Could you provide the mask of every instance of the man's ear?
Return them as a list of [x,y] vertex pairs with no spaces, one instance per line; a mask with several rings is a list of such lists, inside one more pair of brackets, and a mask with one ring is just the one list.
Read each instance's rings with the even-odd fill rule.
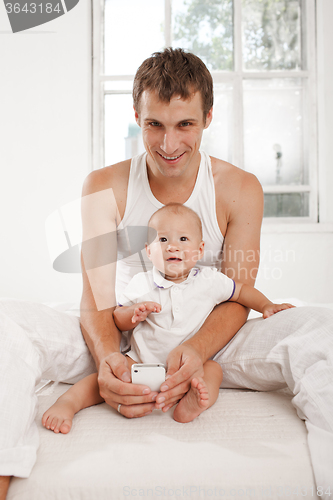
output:
[[133,108],[134,110],[136,123],[141,127],[140,123],[140,119],[139,115],[134,106],[133,104]]
[[212,120],[213,116],[213,106],[208,113],[206,119],[206,120],[204,128],[207,129],[210,124]]

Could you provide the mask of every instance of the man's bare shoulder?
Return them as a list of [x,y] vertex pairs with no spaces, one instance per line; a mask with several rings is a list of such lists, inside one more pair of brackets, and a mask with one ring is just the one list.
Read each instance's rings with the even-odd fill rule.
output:
[[236,166],[223,160],[211,156],[212,171],[216,189],[222,189],[230,193],[234,193],[240,190],[245,190],[247,191],[252,189],[257,190],[257,189],[261,190],[261,185],[257,178],[254,174],[247,172]]
[[257,214],[259,219],[261,217],[263,204],[263,194],[261,185],[256,176],[237,167],[225,161],[211,157],[212,170],[215,187],[217,217],[222,234],[226,234],[226,230],[229,223],[239,214],[243,214],[246,207],[246,213],[250,208],[252,213]]
[[127,197],[127,191],[131,160],[128,160],[91,172],[86,178],[83,185],[82,196],[85,196],[111,189],[113,196],[107,196],[107,199],[114,199],[116,204],[117,212],[121,220],[125,212]]
[[100,191],[107,189],[122,189],[125,187],[127,191],[127,189],[131,160],[126,160],[116,164],[99,169],[93,171],[89,173],[85,179],[83,186],[83,195],[94,193]]

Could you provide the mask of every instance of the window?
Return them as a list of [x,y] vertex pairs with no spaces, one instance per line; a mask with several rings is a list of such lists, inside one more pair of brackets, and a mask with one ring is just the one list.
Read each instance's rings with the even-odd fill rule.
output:
[[263,185],[265,196],[265,217],[273,219],[317,221],[316,110],[315,69],[315,0],[105,0],[94,9],[94,161],[96,169],[129,158],[143,151],[140,129],[135,123],[131,95],[133,78],[137,68],[145,58],[167,46],[182,47],[193,52],[203,59],[212,74],[214,81],[214,117],[211,125],[204,133],[202,146],[210,155],[219,157],[255,174]]

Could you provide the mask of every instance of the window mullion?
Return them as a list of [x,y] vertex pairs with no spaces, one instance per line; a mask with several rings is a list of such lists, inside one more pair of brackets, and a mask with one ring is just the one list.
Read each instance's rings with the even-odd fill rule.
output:
[[103,75],[99,77],[102,82],[113,81],[131,81],[134,79],[134,75]]
[[264,191],[264,193],[276,193],[280,194],[289,193],[306,193],[311,191],[311,189],[310,185],[301,184],[299,185],[286,184],[286,185],[277,184],[273,184],[271,185],[264,185],[262,186]]
[[165,20],[164,27],[165,43],[165,47],[171,47],[172,43],[172,8],[171,1],[173,0],[165,0]]
[[314,0],[306,0],[306,9],[305,16],[306,50],[307,68],[309,72],[307,95],[307,106],[308,128],[307,134],[308,136],[308,142],[309,182],[312,188],[311,191],[309,212],[312,220],[318,221],[318,203],[317,152],[317,99],[316,76],[316,56],[315,52],[316,48],[315,40],[316,32],[315,21],[316,17]]
[[242,71],[242,31],[241,8],[242,10],[241,0],[234,0],[233,4],[234,8],[234,67],[234,71],[237,73]]
[[240,168],[244,169],[244,144],[243,135],[244,131],[243,122],[243,74],[242,65],[243,67],[242,58],[242,39],[241,0],[234,0],[233,7],[234,5],[234,74],[233,97],[234,114],[233,133],[234,138],[233,149],[233,163]]
[[249,79],[271,79],[276,78],[274,79],[283,78],[308,78],[309,76],[309,72],[307,71],[301,71],[297,70],[293,71],[283,71],[270,70],[266,71],[258,71],[254,72],[246,71],[246,78]]
[[92,72],[93,76],[92,87],[92,170],[101,168],[104,164],[103,160],[104,156],[104,87],[101,75],[104,71],[104,35],[103,31],[104,21],[104,0],[93,0],[92,9],[93,7],[92,26]]

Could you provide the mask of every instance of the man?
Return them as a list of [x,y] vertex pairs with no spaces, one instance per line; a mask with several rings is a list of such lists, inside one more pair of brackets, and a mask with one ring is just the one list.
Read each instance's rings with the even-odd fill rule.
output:
[[[203,130],[208,127],[212,119],[213,91],[212,78],[202,61],[192,54],[187,54],[180,50],[167,49],[144,62],[137,72],[134,84],[134,105],[136,121],[142,129],[143,140],[147,155],[145,163],[151,195],[162,205],[172,201],[187,204],[196,210],[202,219],[216,219],[221,238],[216,241],[207,241],[208,235],[204,234],[207,257],[214,253],[221,254],[223,244],[228,250],[226,258],[214,261],[209,264],[222,265],[222,272],[253,286],[258,266],[260,231],[263,209],[263,196],[260,184],[254,176],[216,158],[211,159],[211,169],[205,175],[211,175],[213,180],[212,190],[206,193],[213,205],[210,213],[202,212],[200,205],[192,205],[190,200],[196,185],[201,157],[199,150]],[[119,352],[120,335],[114,326],[109,305],[114,305],[114,266],[108,265],[109,278],[106,278],[106,267],[83,272],[84,286],[81,313],[81,323],[85,339],[99,369],[101,395],[115,410],[121,403],[121,413],[128,418],[142,416],[156,406],[167,411],[187,391],[193,374],[202,367],[203,363],[221,349],[234,335],[246,321],[247,311],[241,306],[229,303],[221,305],[213,312],[198,334],[171,353],[168,359],[168,376],[172,375],[165,385],[166,391],[157,396],[156,403],[152,399],[156,394],[143,395],[143,389],[129,384],[130,376],[125,359]],[[85,182],[83,195],[88,197],[106,189],[115,196],[108,194],[100,207],[88,202],[83,214],[84,240],[97,238],[98,234],[114,232],[117,224],[116,219],[123,221],[125,212],[134,201],[127,199],[128,185],[136,182],[135,189],[139,191],[142,173],[138,171],[136,176],[130,179],[131,159],[114,166],[92,172]],[[145,212],[132,221],[132,225],[146,226],[151,215],[158,207],[151,203]],[[96,243],[96,247],[89,251],[95,255],[101,250]],[[256,257],[248,260],[240,258],[250,253]],[[138,203],[143,204],[147,195],[143,192]],[[93,312],[96,303],[101,304],[102,310]],[[83,247],[83,269],[85,265],[85,252]],[[110,304],[105,303],[107,296]]]
[[[297,308],[282,312],[269,319],[246,322],[247,310],[237,303],[225,303],[216,307],[196,334],[171,352],[167,361],[167,379],[159,394],[151,392],[148,387],[132,385],[126,359],[121,352],[122,333],[115,327],[112,314],[117,295],[135,273],[142,270],[142,255],[126,253],[123,228],[145,226],[153,212],[170,201],[182,203],[197,211],[203,222],[206,260],[202,264],[215,266],[234,279],[253,285],[258,267],[260,231],[263,209],[262,187],[254,176],[216,158],[211,158],[199,150],[203,130],[209,126],[212,118],[213,93],[211,76],[200,59],[179,49],[166,49],[145,61],[138,70],[133,89],[135,117],[141,128],[147,154],[91,173],[84,182],[82,204],[83,234],[82,257],[83,291],[81,306],[81,330],[98,369],[100,393],[109,405],[127,418],[142,417],[157,407],[167,412],[186,393],[194,374],[201,371],[204,362],[213,356],[221,364],[224,374],[223,387],[246,387],[257,390],[272,390],[287,386],[294,392],[294,403],[301,418],[305,419],[309,434],[309,445],[318,486],[325,487],[331,481],[333,437],[333,359],[333,314],[328,310]],[[69,322],[64,334],[63,328],[56,331],[56,318],[49,333],[43,329],[43,343],[33,347],[29,373],[35,371],[52,378],[54,367],[56,380],[75,381],[92,371],[92,364],[76,325]],[[5,498],[10,474],[26,478],[33,465],[35,451],[31,451],[25,466],[1,466],[0,500]],[[38,366],[39,345],[47,346],[62,335],[67,338],[43,353],[44,366]],[[15,313],[7,303],[2,328],[6,332]],[[35,450],[38,442],[31,431],[31,449]],[[19,347],[21,357],[32,348],[28,342],[26,348]],[[117,264],[117,245],[125,259]],[[65,350],[68,356],[65,360],[54,355]],[[33,415],[33,404],[28,412],[22,410],[19,415]],[[27,363],[26,358],[16,366],[23,370]],[[38,309],[38,316],[52,313]],[[31,376],[31,391],[37,375]],[[13,444],[8,444],[12,449],[12,457],[16,456]],[[20,380],[28,380],[28,375],[22,374]]]

